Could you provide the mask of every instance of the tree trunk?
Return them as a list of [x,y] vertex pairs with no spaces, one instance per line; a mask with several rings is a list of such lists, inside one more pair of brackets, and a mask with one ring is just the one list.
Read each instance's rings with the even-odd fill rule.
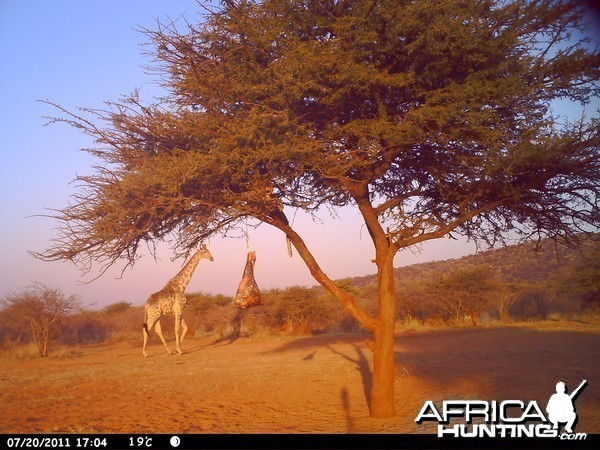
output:
[[47,357],[48,355],[48,350],[49,334],[49,330],[45,329],[44,329],[42,333],[42,347],[41,354],[42,358]]
[[396,316],[395,285],[393,267],[393,254],[378,268],[378,286],[379,308],[374,336],[374,342],[368,344],[373,352],[373,369],[371,391],[371,416],[379,418],[391,417],[395,415],[394,401],[395,397],[395,371],[394,348],[394,332]]
[[281,214],[259,219],[265,222],[270,223],[284,232],[308,267],[313,277],[334,296],[342,305],[362,326],[373,334],[375,341],[366,341],[373,354],[373,368],[371,384],[370,402],[371,416],[379,418],[391,417],[395,415],[394,402],[394,383],[395,379],[394,362],[394,331],[396,312],[393,260],[397,249],[390,246],[386,237],[382,232],[376,248],[376,261],[378,269],[378,287],[379,309],[378,315],[374,318],[361,308],[353,297],[340,288],[323,272],[300,236],[288,225],[288,221],[280,218]]
[[42,343],[42,330],[34,319],[30,319],[30,325],[32,334],[32,338],[34,343],[35,344],[39,354],[43,359],[44,353]]

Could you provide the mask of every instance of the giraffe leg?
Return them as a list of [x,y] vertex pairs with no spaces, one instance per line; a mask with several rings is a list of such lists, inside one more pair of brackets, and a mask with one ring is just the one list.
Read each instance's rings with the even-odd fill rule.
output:
[[150,325],[148,325],[148,313],[147,308],[145,312],[146,317],[145,320],[146,320],[143,325],[143,356],[147,358],[146,348],[150,330],[152,329],[156,320],[155,318],[152,318]]
[[182,320],[181,315],[177,314],[175,316],[175,330],[176,344],[177,352],[180,356],[182,354],[181,347],[180,342],[181,344],[181,340],[180,331],[179,333],[181,322]]
[[188,327],[184,319],[182,317],[181,322],[182,328],[182,332],[180,340],[180,342],[183,342],[183,340],[188,330]]
[[143,353],[144,357],[147,357],[146,349],[147,343],[149,336],[150,331],[154,326],[157,333],[165,346],[168,349],[162,333],[159,320],[161,315],[160,311],[153,308],[146,307],[145,314],[145,320],[143,328],[143,336],[144,340],[143,347]]
[[[188,327],[184,319],[182,317],[178,320],[176,319],[175,327],[176,331],[177,341],[177,350],[179,355],[182,355],[181,344],[188,330]],[[179,328],[180,324],[182,331],[180,336],[179,334]]]
[[155,330],[157,334],[161,340],[168,354],[172,354],[173,353],[168,346],[162,333],[162,329],[161,326],[160,321],[157,321],[155,326]]
[[146,357],[147,357],[146,349],[148,336],[149,336],[149,330],[146,329],[147,326],[146,323],[143,329],[143,356]]

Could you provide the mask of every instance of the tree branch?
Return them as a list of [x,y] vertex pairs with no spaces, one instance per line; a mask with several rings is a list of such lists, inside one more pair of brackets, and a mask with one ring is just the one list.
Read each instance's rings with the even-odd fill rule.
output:
[[303,260],[309,269],[311,274],[315,280],[335,296],[345,309],[366,329],[371,332],[374,332],[376,328],[376,320],[372,317],[358,305],[354,297],[338,287],[323,271],[301,237],[296,231],[292,229],[287,218],[283,212],[279,210],[271,213],[269,217],[256,217],[260,220],[270,224],[284,232],[287,237],[292,243]]
[[399,238],[395,243],[401,248],[406,248],[420,243],[429,240],[441,238],[478,215],[496,208],[502,204],[502,201],[497,201],[489,204],[484,207],[478,208],[465,213],[449,223],[439,226],[436,230],[428,232],[423,232],[417,236],[407,238],[405,237]]

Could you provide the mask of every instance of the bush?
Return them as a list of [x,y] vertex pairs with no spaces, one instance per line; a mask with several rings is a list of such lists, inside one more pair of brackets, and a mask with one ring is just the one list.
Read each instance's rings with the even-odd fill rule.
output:
[[99,313],[87,311],[81,311],[81,312],[61,321],[58,334],[57,340],[64,344],[84,344],[102,342],[106,340],[110,333],[110,327]]

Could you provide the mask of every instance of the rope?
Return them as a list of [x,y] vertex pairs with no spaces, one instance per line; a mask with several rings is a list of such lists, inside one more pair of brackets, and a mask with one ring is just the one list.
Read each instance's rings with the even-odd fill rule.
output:
[[245,236],[247,251],[249,248],[249,237],[248,228],[247,217],[244,218],[245,228],[245,233],[244,231]]

